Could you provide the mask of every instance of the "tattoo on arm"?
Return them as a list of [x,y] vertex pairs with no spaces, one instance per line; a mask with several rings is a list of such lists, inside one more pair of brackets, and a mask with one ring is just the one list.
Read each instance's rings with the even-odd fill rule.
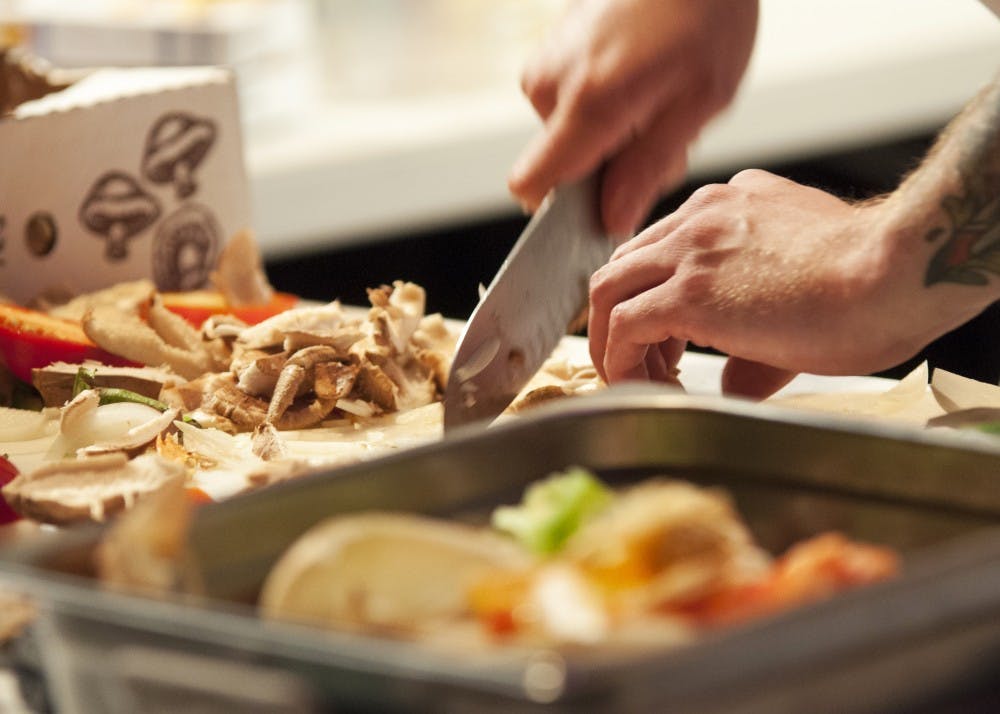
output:
[[957,192],[943,197],[940,204],[946,226],[937,225],[925,235],[926,241],[939,244],[927,268],[924,285],[946,282],[970,285],[987,285],[993,275],[1000,276],[1000,81],[994,81],[969,106],[945,133],[939,143],[942,153],[953,154],[958,158],[955,167],[961,187]]

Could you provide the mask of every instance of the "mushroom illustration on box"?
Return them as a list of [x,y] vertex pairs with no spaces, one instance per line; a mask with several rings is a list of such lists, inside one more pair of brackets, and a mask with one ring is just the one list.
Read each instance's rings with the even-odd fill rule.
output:
[[162,290],[194,289],[205,286],[212,266],[229,237],[252,226],[235,86],[232,74],[223,68],[109,68],[93,71],[67,86],[55,84],[49,93],[13,106],[0,120],[0,224],[4,227],[0,256],[0,293],[24,303],[42,295],[76,293],[139,278],[152,278]]
[[147,139],[142,173],[152,182],[173,184],[179,199],[183,199],[192,195],[197,189],[194,171],[204,159],[215,139],[215,124],[210,120],[182,113],[171,113],[160,118],[152,128]]
[[135,179],[120,171],[112,171],[100,177],[85,199],[79,211],[79,223],[106,241],[104,255],[108,261],[121,261],[128,257],[128,240],[137,236],[154,223],[161,213],[158,202],[143,190]]

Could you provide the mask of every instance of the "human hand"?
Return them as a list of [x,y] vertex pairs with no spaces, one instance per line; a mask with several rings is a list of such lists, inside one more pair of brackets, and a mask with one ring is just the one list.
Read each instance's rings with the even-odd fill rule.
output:
[[509,189],[533,212],[553,186],[582,178],[605,163],[601,196],[601,213],[606,229],[615,236],[631,236],[662,192],[678,186],[687,169],[687,148],[707,122],[731,101],[749,60],[756,31],[758,0],[579,0],[523,75],[522,87],[546,127],[520,157],[509,178]]
[[925,287],[924,276],[932,248],[921,235],[893,229],[891,203],[850,205],[831,195],[755,169],[737,174],[728,184],[704,186],[676,211],[620,247],[591,280],[590,348],[595,367],[608,382],[636,379],[664,380],[676,365],[687,340],[731,355],[723,376],[723,391],[761,398],[782,387],[798,370],[824,374],[863,374],[894,366],[989,303],[950,299],[962,286]]

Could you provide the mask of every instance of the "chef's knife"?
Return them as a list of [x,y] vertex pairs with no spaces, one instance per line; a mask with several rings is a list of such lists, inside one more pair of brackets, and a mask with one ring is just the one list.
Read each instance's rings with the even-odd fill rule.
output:
[[572,321],[586,305],[590,275],[607,261],[615,245],[602,228],[598,213],[598,181],[596,175],[577,183],[559,186],[529,222],[471,316],[459,341],[444,397],[444,421],[445,431],[470,422],[493,419],[500,414],[512,401],[551,354]]

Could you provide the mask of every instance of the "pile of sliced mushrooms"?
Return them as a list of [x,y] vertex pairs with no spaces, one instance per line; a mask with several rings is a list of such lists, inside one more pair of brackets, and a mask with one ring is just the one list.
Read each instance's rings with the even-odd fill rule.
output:
[[[196,328],[166,307],[151,282],[137,281],[79,297],[50,311],[53,315],[80,321],[88,337],[105,350],[140,365],[132,368],[58,363],[35,371],[33,382],[48,406],[31,434],[22,434],[23,444],[46,444],[35,465],[2,489],[13,508],[39,521],[64,524],[82,520],[100,520],[179,479],[217,499],[324,467],[353,462],[440,437],[442,420],[441,400],[456,340],[456,329],[437,314],[425,315],[425,292],[420,286],[402,281],[368,290],[370,308],[346,307],[337,302],[296,307],[249,327],[231,315],[215,315]],[[556,358],[540,373],[524,404],[597,387],[594,369]],[[253,279],[246,301],[266,302],[270,289],[265,280]],[[235,271],[222,260],[216,284],[237,273],[260,277],[259,265]]]

